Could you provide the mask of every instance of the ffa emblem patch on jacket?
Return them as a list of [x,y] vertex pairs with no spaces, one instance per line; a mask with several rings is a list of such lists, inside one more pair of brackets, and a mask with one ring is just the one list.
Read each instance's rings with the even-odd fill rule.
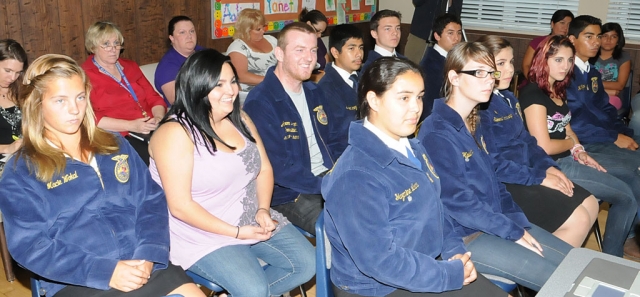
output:
[[596,77],[592,77],[591,79],[592,85],[592,89],[593,93],[597,93],[598,89],[598,78]]
[[127,159],[128,159],[128,155],[122,154],[123,155],[118,155],[113,157],[112,160],[116,161],[115,169],[114,170],[115,176],[118,181],[122,183],[125,183],[129,180],[130,176],[130,170]]
[[318,122],[322,124],[323,125],[327,125],[328,123],[327,115],[326,114],[324,110],[322,105],[320,105],[315,108],[312,110],[316,112],[316,114]]
[[469,162],[470,158],[473,154],[473,150],[471,150],[467,152],[462,152],[462,155],[465,161],[465,162]]

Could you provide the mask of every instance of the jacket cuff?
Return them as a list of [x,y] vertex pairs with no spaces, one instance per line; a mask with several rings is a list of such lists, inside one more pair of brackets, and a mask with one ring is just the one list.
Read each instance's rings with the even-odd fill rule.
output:
[[159,269],[163,269],[167,267],[168,261],[168,251],[167,247],[159,245],[148,244],[144,244],[137,247],[133,255],[132,259],[137,260],[139,259],[153,262],[159,265],[154,265],[155,268]]
[[87,287],[94,288],[102,290],[106,290],[110,289],[109,284],[114,271],[119,260],[115,259],[97,258],[91,266],[87,275],[86,284]]
[[457,260],[450,261],[443,259],[440,263],[444,268],[444,272],[443,283],[444,281],[443,289],[446,291],[461,289],[463,285],[464,279],[464,268],[461,260],[457,259]]

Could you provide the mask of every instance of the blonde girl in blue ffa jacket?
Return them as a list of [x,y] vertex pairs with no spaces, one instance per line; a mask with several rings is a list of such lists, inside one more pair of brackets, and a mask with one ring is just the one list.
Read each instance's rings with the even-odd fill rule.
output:
[[494,56],[482,43],[459,43],[449,52],[445,66],[445,99],[435,101],[433,112],[422,124],[418,137],[430,155],[440,179],[442,191],[441,198],[446,211],[454,220],[454,230],[464,241],[479,272],[505,277],[534,290],[539,290],[571,249],[570,245],[531,223],[497,178],[481,130],[476,129],[478,124],[477,105],[488,101],[492,94],[495,81],[501,74],[495,70]]
[[23,146],[8,163],[0,180],[0,205],[4,218],[9,250],[18,263],[41,278],[41,285],[48,296],[60,297],[71,296],[160,296],[168,294],[181,294],[185,296],[204,296],[182,269],[169,263],[169,239],[167,206],[163,192],[151,178],[144,162],[126,140],[96,127],[95,118],[89,100],[90,84],[83,70],[71,58],[60,55],[45,55],[35,60],[25,73],[22,111],[23,115]]
[[385,56],[375,61],[362,77],[359,98],[360,121],[352,122],[349,133],[349,145],[333,169],[323,178],[322,193],[325,199],[325,227],[332,249],[331,278],[336,296],[498,296],[506,294],[477,273],[460,237],[454,232],[452,222],[444,212],[440,199],[440,177],[431,164],[431,160],[418,140],[406,138],[414,133],[422,108],[423,80],[419,66],[407,60]]

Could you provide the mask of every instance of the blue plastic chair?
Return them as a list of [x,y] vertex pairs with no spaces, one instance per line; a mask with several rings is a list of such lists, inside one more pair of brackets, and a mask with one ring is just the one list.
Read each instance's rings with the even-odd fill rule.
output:
[[[42,297],[46,296],[46,292],[40,285],[39,280],[33,277],[31,277],[30,281],[31,287],[32,297]],[[184,297],[183,295],[179,294],[174,294],[165,296],[166,297]]]
[[194,283],[205,287],[213,292],[220,293],[225,291],[223,288],[218,285],[191,271],[187,270],[186,269],[186,274],[193,279]]
[[326,248],[330,247],[325,233],[324,218],[324,211],[320,213],[315,225],[316,241],[316,297],[334,297],[329,274],[330,268],[330,256],[331,250]]

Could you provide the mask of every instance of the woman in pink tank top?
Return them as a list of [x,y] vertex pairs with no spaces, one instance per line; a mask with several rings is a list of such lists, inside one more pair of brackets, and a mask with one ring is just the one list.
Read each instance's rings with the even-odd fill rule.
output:
[[[238,97],[239,87],[235,70],[227,57],[214,50],[204,50],[190,56],[180,70],[176,79],[176,101],[152,138],[150,145],[151,160],[150,165],[151,176],[165,189],[170,214],[169,218],[171,243],[170,256],[174,263],[218,284],[234,296],[260,296],[281,295],[306,282],[315,274],[314,247],[279,213],[270,209],[273,186],[273,172],[262,142],[252,121],[240,108]],[[263,268],[259,260],[267,264]]]

